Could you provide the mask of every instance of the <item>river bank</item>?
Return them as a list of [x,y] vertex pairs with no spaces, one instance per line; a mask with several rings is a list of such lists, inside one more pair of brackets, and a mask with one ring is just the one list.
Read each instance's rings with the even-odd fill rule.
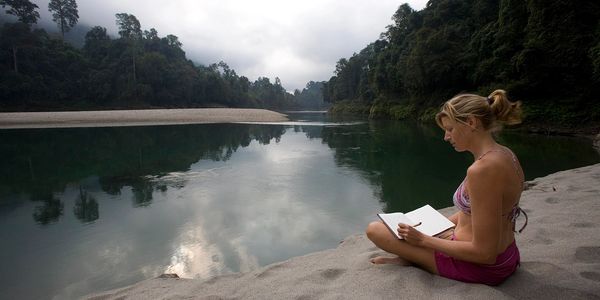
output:
[[[362,233],[345,238],[337,248],[314,253],[270,265],[251,272],[220,276],[207,280],[181,279],[172,275],[143,281],[128,287],[86,296],[86,299],[159,299],[185,298],[196,299],[288,299],[292,298],[313,299],[388,299],[397,298],[420,299],[443,298],[447,299],[482,298],[505,299],[600,299],[600,223],[600,185],[600,163],[590,166],[559,172],[528,182],[528,189],[523,193],[521,205],[529,215],[529,224],[523,233],[515,236],[521,252],[521,265],[515,274],[502,284],[496,287],[458,282],[433,275],[414,267],[369,264],[369,258],[382,254]],[[454,213],[454,207],[440,210],[447,215]]]
[[[528,105],[523,108],[525,117],[522,123],[518,125],[509,127],[512,130],[516,130],[530,133],[550,135],[577,136],[591,138],[600,133],[600,120],[592,110],[582,112],[573,108],[556,108],[556,112],[545,107],[541,108],[537,106]],[[366,118],[373,119],[406,120],[416,120],[420,122],[430,123],[435,123],[435,116],[439,110],[439,107],[430,107],[417,109],[416,105],[410,104],[399,104],[392,101],[382,101],[372,104],[368,104],[357,101],[351,101],[348,100],[335,103],[328,112],[334,115],[345,116],[362,116]]]
[[71,127],[99,127],[161,125],[188,124],[244,122],[277,122],[288,121],[286,115],[272,111],[260,109],[216,108],[202,108],[200,109],[163,109],[129,110],[81,111],[49,112],[26,112],[0,113],[0,129],[21,128],[48,128]]

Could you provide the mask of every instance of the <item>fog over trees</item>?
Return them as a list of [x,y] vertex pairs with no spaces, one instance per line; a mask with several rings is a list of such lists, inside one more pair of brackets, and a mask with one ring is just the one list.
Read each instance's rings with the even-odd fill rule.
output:
[[[261,77],[253,81],[244,76],[240,76],[223,61],[205,65],[195,63],[188,59],[177,36],[171,34],[161,37],[155,28],[143,30],[141,23],[134,15],[126,13],[115,14],[119,37],[114,39],[107,34],[106,28],[94,26],[85,34],[85,43],[81,49],[59,39],[54,38],[42,29],[33,29],[31,25],[36,23],[39,17],[36,5],[27,0],[2,0],[1,4],[7,13],[16,15],[18,22],[3,24],[0,30],[0,108],[4,111],[35,110],[66,110],[171,107],[252,107],[276,109],[322,109],[324,105],[320,91],[309,90],[311,82],[297,96],[287,92],[278,78]],[[77,3],[72,0],[54,0],[48,5],[62,36],[78,22]]]

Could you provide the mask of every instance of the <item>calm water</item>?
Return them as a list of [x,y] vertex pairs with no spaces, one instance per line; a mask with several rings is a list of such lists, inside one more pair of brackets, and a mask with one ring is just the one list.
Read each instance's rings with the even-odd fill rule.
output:
[[[361,232],[377,212],[407,210],[429,203],[438,209],[451,205],[450,195],[462,179],[465,169],[472,159],[469,155],[457,153],[442,140],[442,131],[435,127],[395,122],[334,122],[318,115],[292,115],[297,121],[284,125],[228,124],[107,128],[0,130],[0,234],[1,246],[0,299],[70,298],[130,284],[165,273],[176,273],[183,277],[208,278],[216,275],[250,270],[295,256],[335,247],[344,237]],[[590,140],[517,134],[504,134],[499,139],[513,148],[521,160],[528,180],[554,172],[600,162],[600,156],[592,150]]]

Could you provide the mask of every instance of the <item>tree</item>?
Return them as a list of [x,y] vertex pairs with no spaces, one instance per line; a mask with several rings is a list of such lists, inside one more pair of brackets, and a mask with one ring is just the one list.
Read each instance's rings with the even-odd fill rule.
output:
[[398,43],[402,43],[403,41],[413,28],[411,22],[415,12],[407,3],[401,5],[392,17],[394,24],[387,26],[387,31],[382,34],[382,38],[389,41],[393,41]]
[[128,39],[142,39],[142,34],[140,22],[138,20],[134,15],[125,13],[116,13],[116,19],[117,17],[116,23],[119,28],[118,32],[121,38]]
[[4,8],[7,6],[11,7],[5,12],[8,14],[15,15],[18,19],[20,21],[26,24],[32,24],[37,23],[37,21],[40,17],[39,13],[35,10],[39,7],[28,0],[0,0],[0,5]]
[[95,26],[86,33],[85,37],[85,41],[83,49],[85,54],[95,63],[99,61],[107,55],[110,44],[110,38],[107,33],[106,28],[99,26]]
[[78,15],[77,4],[75,0],[51,0],[48,5],[48,10],[52,13],[53,21],[57,23],[58,27],[60,28],[62,37],[64,38],[64,33],[69,31],[77,22],[79,17]]
[[178,37],[174,35],[170,34],[168,35],[167,35],[166,39],[169,46],[177,48],[181,48],[182,44],[178,39]]
[[35,37],[32,33],[28,25],[24,23],[6,23],[0,31],[0,35],[1,39],[0,45],[4,46],[4,44],[10,48],[12,53],[13,63],[13,69],[15,73],[19,73],[18,53],[20,48],[26,47],[34,43]]
[[148,31],[144,31],[144,38],[151,41],[160,40],[159,36],[158,38],[158,33],[156,29],[154,28],[152,28]]
[[130,50],[132,53],[132,68],[133,82],[135,86],[136,82],[136,55],[140,47],[139,43],[142,38],[142,32],[140,23],[134,15],[125,13],[116,13],[116,19],[117,17],[116,23],[119,28],[119,34],[121,38],[127,40],[130,44]]
[[294,99],[295,103],[299,108],[310,109],[322,109],[326,107],[323,101],[323,89],[325,82],[317,82],[311,81],[307,83],[305,88],[301,91],[297,89],[294,92]]
[[87,32],[85,36],[85,45],[87,45],[96,41],[105,41],[110,40],[110,37],[108,36],[106,28],[104,28],[100,26],[95,26]]

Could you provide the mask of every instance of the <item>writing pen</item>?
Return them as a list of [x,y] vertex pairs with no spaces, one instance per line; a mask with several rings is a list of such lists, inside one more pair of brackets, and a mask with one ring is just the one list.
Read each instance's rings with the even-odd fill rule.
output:
[[[418,222],[418,223],[413,225],[409,225],[409,226],[414,227],[420,226],[422,223],[423,222]],[[400,226],[402,223],[397,224]]]

